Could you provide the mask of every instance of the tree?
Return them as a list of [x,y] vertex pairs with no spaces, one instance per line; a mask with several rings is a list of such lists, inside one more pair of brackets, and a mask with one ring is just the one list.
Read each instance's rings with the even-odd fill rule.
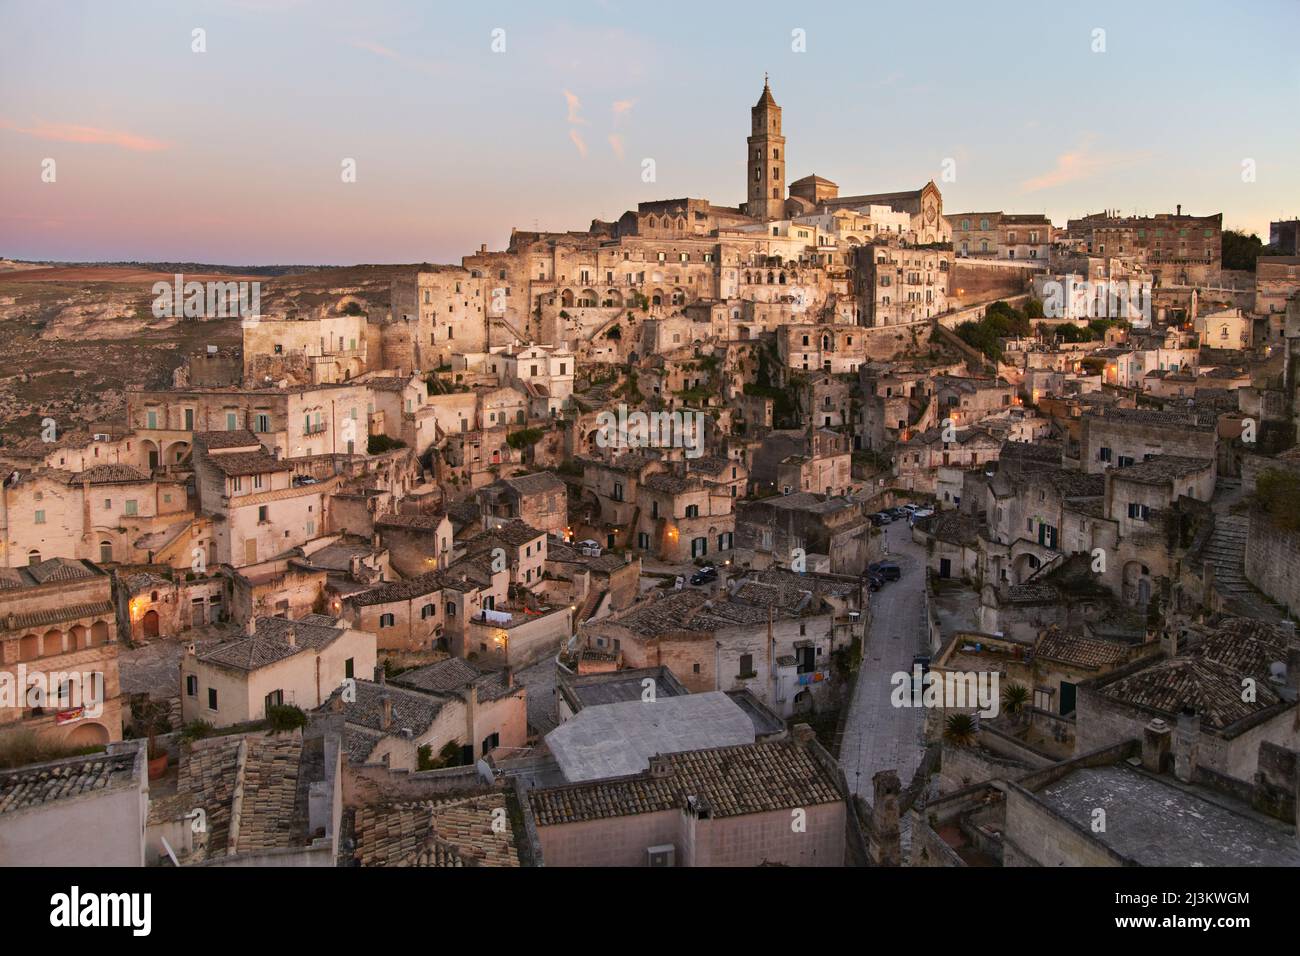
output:
[[1001,700],[1003,709],[1012,714],[1020,714],[1031,702],[1032,696],[1029,690],[1025,685],[1015,682],[1010,682],[1003,689]]
[[1264,246],[1258,235],[1243,233],[1231,230],[1224,230],[1222,234],[1221,248],[1222,268],[1255,272],[1257,257],[1263,253]]
[[944,740],[958,746],[973,746],[976,740],[976,730],[974,718],[966,714],[953,714],[946,719],[943,735]]

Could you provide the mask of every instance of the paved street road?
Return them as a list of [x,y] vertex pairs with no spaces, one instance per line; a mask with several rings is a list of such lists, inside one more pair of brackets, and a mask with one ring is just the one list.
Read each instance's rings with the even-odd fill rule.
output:
[[922,713],[919,709],[891,707],[892,675],[899,671],[910,671],[913,657],[922,650],[925,549],[911,541],[911,528],[902,520],[884,526],[890,557],[903,568],[901,580],[887,583],[870,597],[873,602],[871,630],[868,635],[861,672],[846,721],[839,759],[850,786],[870,803],[872,798],[872,776],[880,770],[896,769],[904,788],[910,782],[922,756]]

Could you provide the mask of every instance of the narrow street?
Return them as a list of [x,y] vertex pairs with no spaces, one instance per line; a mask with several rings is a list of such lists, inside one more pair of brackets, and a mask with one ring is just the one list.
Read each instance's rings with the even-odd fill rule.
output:
[[871,802],[873,775],[881,770],[896,769],[903,786],[909,784],[922,756],[923,713],[918,709],[891,706],[892,675],[897,672],[910,672],[914,655],[922,652],[924,628],[925,549],[911,541],[911,529],[904,519],[883,526],[890,557],[902,570],[901,580],[887,583],[871,596],[873,604],[871,624],[865,646],[861,671],[846,723],[839,758],[851,789]]

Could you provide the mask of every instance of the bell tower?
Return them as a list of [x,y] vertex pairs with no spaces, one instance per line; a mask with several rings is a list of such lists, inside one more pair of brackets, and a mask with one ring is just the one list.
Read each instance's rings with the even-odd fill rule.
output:
[[765,73],[764,89],[758,101],[751,111],[751,135],[747,138],[748,154],[746,215],[763,220],[775,220],[783,217],[785,196],[785,139],[781,131],[781,110],[772,96]]

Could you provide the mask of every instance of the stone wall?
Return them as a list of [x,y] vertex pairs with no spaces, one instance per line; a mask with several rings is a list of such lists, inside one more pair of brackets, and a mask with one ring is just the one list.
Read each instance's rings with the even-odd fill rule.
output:
[[1300,612],[1300,533],[1279,528],[1262,511],[1254,510],[1251,514],[1245,554],[1245,573],[1250,582],[1278,603],[1285,604],[1292,615]]

